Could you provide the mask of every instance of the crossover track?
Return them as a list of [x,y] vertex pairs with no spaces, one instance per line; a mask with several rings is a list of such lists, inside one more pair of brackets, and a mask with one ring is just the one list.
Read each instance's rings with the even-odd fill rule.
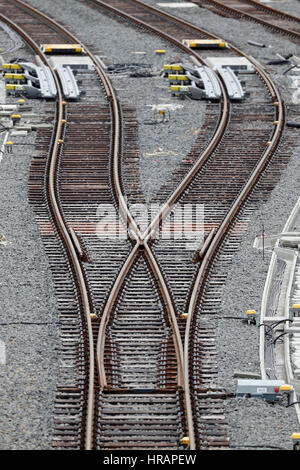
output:
[[[220,118],[206,149],[196,159],[196,163],[178,174],[177,187],[171,187],[159,197],[164,206],[142,234],[129,211],[123,194],[120,168],[123,134],[122,113],[112,86],[92,53],[83,45],[94,64],[106,97],[100,110],[92,109],[97,119],[86,118],[86,129],[99,119],[113,136],[112,152],[108,140],[101,151],[96,145],[93,153],[87,155],[95,163],[100,151],[103,165],[98,168],[99,174],[109,168],[107,179],[100,184],[109,185],[112,193],[106,201],[120,207],[120,229],[130,232],[131,240],[122,244],[119,258],[114,260],[116,271],[100,303],[97,298],[102,278],[93,278],[93,266],[86,261],[76,242],[76,225],[73,217],[79,204],[78,189],[82,190],[82,199],[87,198],[80,177],[80,169],[89,164],[75,150],[72,140],[77,138],[75,132],[81,105],[64,105],[60,92],[57,105],[56,122],[47,174],[48,201],[56,228],[48,231],[48,239],[57,231],[63,241],[79,292],[81,312],[86,335],[84,351],[74,342],[76,363],[79,357],[87,360],[89,366],[83,378],[85,386],[83,391],[80,379],[62,387],[58,402],[60,417],[55,440],[55,447],[111,449],[157,448],[170,449],[182,448],[181,438],[188,434],[190,449],[228,446],[228,442],[222,430],[208,439],[208,445],[201,440],[197,412],[197,398],[222,397],[220,391],[213,392],[200,381],[195,387],[194,377],[201,377],[202,362],[194,358],[197,324],[197,307],[201,298],[203,287],[219,249],[278,147],[285,121],[284,107],[276,88],[259,66],[255,63],[256,75],[248,81],[262,99],[253,104],[253,111],[246,113],[243,106],[229,105],[222,83],[223,97]],[[172,246],[151,239],[169,220],[171,207],[175,204],[203,203],[209,205],[210,198],[211,204],[206,232],[215,227],[215,235],[198,269],[197,263],[187,274],[192,283],[185,284],[186,249],[179,244],[172,253]],[[179,42],[185,35],[197,32],[205,37],[213,37],[204,31],[137,1],[100,2],[96,1],[81,2],[116,13],[172,42],[202,64],[206,59],[186,48]],[[58,41],[81,42],[57,24],[20,0],[0,3],[0,12],[5,9],[9,17],[14,18],[13,5],[51,25],[51,29],[64,35]],[[256,130],[255,148],[250,152],[253,145],[250,131],[248,147],[239,158],[239,141],[229,150],[240,129],[249,117],[254,122],[260,114],[266,125],[266,131]],[[85,235],[84,241],[87,257],[103,248],[95,235]],[[41,40],[37,32],[36,42],[54,42],[52,35],[44,36]],[[86,224],[81,212],[76,212],[78,226]],[[75,425],[81,412],[85,424]],[[93,183],[93,175],[85,176],[84,182]],[[239,169],[238,177],[233,179],[234,164]],[[242,55],[241,51],[231,47],[231,53]],[[183,312],[188,312],[187,321],[180,318]],[[139,15],[134,15],[132,6],[138,7]],[[229,168],[224,163],[232,155]],[[218,195],[218,184],[225,190]],[[214,205],[222,206],[215,214]],[[171,262],[172,254],[180,261]],[[174,38],[174,24],[182,31],[177,30]],[[210,189],[206,196],[205,181]],[[138,16],[144,16],[147,20],[141,22]],[[72,178],[72,185],[68,180],[68,171]],[[34,51],[38,53],[38,46],[34,43]],[[122,10],[131,7],[131,13]],[[71,323],[74,312],[70,309]],[[223,173],[215,171],[221,166]],[[217,203],[221,196],[225,202]],[[202,184],[204,192],[198,192]],[[177,287],[183,285],[183,292]]]

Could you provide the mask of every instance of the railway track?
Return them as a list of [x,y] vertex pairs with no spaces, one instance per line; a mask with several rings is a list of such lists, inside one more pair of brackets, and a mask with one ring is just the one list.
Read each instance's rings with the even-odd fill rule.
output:
[[[90,254],[82,251],[73,227],[85,235],[90,229],[85,227],[91,222],[83,223],[87,203],[91,209],[94,201],[103,196],[105,202],[116,202],[113,197],[107,197],[107,181],[115,192],[120,209],[125,221],[131,223],[131,232],[137,240],[140,235],[125,204],[120,187],[119,170],[121,152],[119,147],[121,138],[122,126],[121,116],[118,112],[118,103],[110,86],[103,80],[106,90],[106,97],[114,109],[110,110],[102,104],[92,107],[90,103],[79,107],[61,102],[63,112],[59,117],[59,122],[64,122],[63,132],[59,134],[59,158],[55,161],[53,173],[59,181],[51,181],[50,190],[50,206],[55,218],[60,218],[61,226],[65,224],[70,245],[67,249],[72,252],[77,248],[77,258],[71,261],[71,268],[75,274],[81,296],[74,291],[74,283],[70,278],[70,286],[63,278],[67,273],[53,240],[54,227],[47,223],[37,193],[42,187],[43,173],[41,169],[45,163],[34,161],[30,188],[32,200],[40,205],[37,210],[40,214],[39,222],[46,240],[46,247],[53,258],[54,277],[63,298],[62,302],[61,323],[66,335],[63,335],[64,364],[56,402],[56,414],[54,440],[54,447],[92,448],[96,438],[93,427],[97,400],[96,393],[93,333],[97,332],[97,316],[93,310],[93,297],[96,291],[98,303],[100,296],[96,289],[90,290],[86,279],[89,273],[82,265],[82,260],[87,259]],[[173,382],[174,390],[168,385],[158,386],[160,407],[154,411],[149,410],[151,432],[153,419],[159,427],[165,424],[164,401],[168,407],[168,414],[178,416],[178,412],[183,409],[182,376],[182,346],[176,334],[176,326],[171,304],[160,273],[152,254],[146,248],[148,268],[147,275],[156,276],[157,288],[165,303],[162,310],[155,305],[157,315],[166,317],[168,336],[167,341],[163,333],[158,343],[159,357],[155,358],[153,368],[161,364],[160,381],[165,382],[164,374],[168,376],[173,367],[176,371]],[[169,433],[168,437],[161,436],[162,442],[169,440],[172,449],[181,445],[170,431],[170,426],[165,426],[164,431]],[[114,131],[113,154],[111,155],[109,138],[113,110],[114,112]],[[97,250],[97,238],[94,234],[87,251]],[[142,398],[141,411],[143,420],[149,406]],[[101,387],[105,381],[105,373],[99,368],[99,379]],[[182,423],[179,427],[178,436],[183,436],[185,418],[183,413]],[[45,143],[49,145],[49,137],[42,136],[42,149],[46,151]],[[160,447],[152,434],[152,442],[147,442],[147,446]],[[129,268],[135,256],[129,257],[124,269]],[[81,316],[76,312],[74,303],[76,295]],[[157,391],[144,384],[150,395]],[[87,345],[86,326],[84,322],[88,323],[88,330],[89,349]],[[135,416],[138,428],[141,423],[141,416]],[[135,389],[133,389],[132,404],[136,402]],[[28,25],[28,19],[22,15],[22,22]],[[92,325],[91,318],[96,318],[94,332]],[[80,275],[73,269],[79,264]],[[146,295],[141,284],[140,295]],[[51,40],[43,32],[43,40]],[[107,389],[103,392],[106,399],[109,393]],[[117,255],[120,268],[120,251]],[[108,302],[104,314],[110,308]],[[149,342],[152,338],[153,333],[149,333]],[[133,255],[139,250],[133,248]],[[105,407],[100,407],[101,410],[105,413]],[[103,123],[99,130],[99,121]],[[83,144],[83,135],[87,144]],[[84,335],[84,341],[78,341]],[[89,371],[85,369],[89,362]],[[147,393],[143,390],[147,402]],[[77,145],[80,140],[80,151]],[[116,253],[109,254],[116,257]],[[78,42],[72,37],[73,42]]]
[[[67,120],[53,139],[50,133],[41,135],[40,145],[43,153],[52,139],[57,158],[53,172],[59,176],[58,183],[51,182],[55,199],[46,203],[42,194],[44,169],[49,164],[44,157],[33,161],[31,197],[38,206],[36,210],[53,266],[55,280],[61,291],[61,317],[65,338],[66,365],[58,391],[56,428],[54,445],[59,448],[136,449],[172,449],[185,448],[180,439],[188,434],[190,449],[228,447],[228,432],[223,414],[222,401],[227,394],[217,384],[217,371],[215,363],[214,330],[210,321],[201,321],[203,314],[217,313],[216,292],[207,294],[207,282],[218,291],[226,279],[225,271],[240,241],[244,223],[253,207],[274,184],[274,168],[281,170],[288,160],[274,154],[280,142],[285,120],[284,108],[276,88],[256,63],[256,75],[244,77],[255,94],[250,112],[248,104],[228,104],[225,93],[218,124],[215,128],[209,121],[211,141],[197,141],[193,147],[193,163],[178,169],[173,182],[168,182],[156,198],[163,206],[144,234],[140,232],[126,205],[120,173],[120,160],[127,152],[121,149],[127,126],[120,121],[120,107],[112,88],[92,54],[88,50],[106,92],[97,104],[59,104],[58,123]],[[204,226],[206,237],[214,227],[216,234],[200,266],[191,261],[195,250],[186,250],[186,240],[153,240],[154,231],[163,234],[164,224],[175,224],[170,208],[175,203],[184,210],[189,204],[203,204],[208,207]],[[129,224],[131,238],[110,248],[94,234],[95,222],[87,208],[94,214],[98,199],[103,197],[105,202],[120,207],[122,231]],[[152,29],[164,28],[163,37],[167,38],[166,16],[140,2],[117,2],[122,7],[136,5],[148,12],[146,18]],[[91,132],[94,144],[86,147],[78,130],[79,120],[84,134],[100,119],[102,131],[96,124]],[[68,261],[70,272],[79,264],[79,272],[68,276],[69,283],[63,282],[64,268],[60,268],[62,252]],[[184,30],[184,22],[180,20],[181,37],[177,29],[175,44],[184,49],[179,40],[191,32],[191,24]],[[53,208],[57,204],[62,223],[49,221],[48,204]],[[223,275],[215,281],[214,265],[223,262]],[[240,132],[242,128],[246,140],[244,151],[240,153]],[[65,225],[64,236],[57,240],[55,233],[60,225]],[[114,129],[112,152],[107,134]],[[272,170],[265,180],[259,181],[270,165]],[[187,51],[202,63],[206,57]],[[105,2],[94,1],[95,7],[106,8]],[[243,54],[232,46],[228,54]],[[124,109],[124,115],[132,119],[132,110]],[[192,31],[208,36],[193,25]],[[76,143],[86,150],[84,158]],[[174,23],[179,24],[173,17],[171,29],[174,36]],[[115,12],[116,4],[109,3],[110,10]],[[128,192],[134,200],[131,190],[135,185],[129,185]],[[69,34],[71,42],[81,42]],[[83,283],[78,294],[79,277]],[[88,106],[89,114],[84,114],[84,106]],[[239,172],[233,171],[233,160]],[[57,145],[58,136],[64,145]],[[99,261],[99,250],[104,258]],[[20,0],[17,4],[27,8]],[[89,382],[90,392],[85,391]],[[100,137],[104,145],[98,145]],[[252,191],[258,185],[257,193]]]
[[242,18],[259,23],[265,26],[283,37],[287,37],[292,40],[298,43],[300,39],[300,19],[297,17],[276,9],[260,2],[255,0],[226,0],[221,2],[217,0],[192,0],[192,2],[198,5],[222,16],[233,18]]

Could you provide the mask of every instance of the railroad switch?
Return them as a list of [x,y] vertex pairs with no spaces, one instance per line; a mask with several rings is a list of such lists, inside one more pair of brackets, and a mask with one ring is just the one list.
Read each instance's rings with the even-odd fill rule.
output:
[[13,126],[17,124],[21,119],[21,115],[14,114],[16,115],[11,115],[12,123],[13,121]]
[[17,107],[19,109],[25,110],[24,109],[24,105],[25,107],[26,103],[24,99],[18,99],[17,104],[18,102]]
[[85,54],[84,48],[79,44],[41,44],[40,46],[43,53],[48,54],[48,53],[53,54]]
[[188,313],[182,313],[180,317],[185,320],[188,318]]
[[190,83],[190,80],[188,76],[187,75],[179,74],[169,74],[168,76],[168,80],[169,80],[171,84],[175,84],[179,83],[182,85],[186,85]]
[[293,450],[300,450],[300,433],[292,433],[291,438],[293,441]]
[[288,406],[289,405],[291,404],[291,400],[292,394],[294,390],[293,386],[292,386],[289,384],[284,384],[280,386],[280,391],[282,394],[286,394],[288,402]]
[[175,71],[178,72],[182,72],[184,70],[182,65],[180,64],[165,64],[163,68],[165,73],[171,73]]
[[5,145],[6,145],[7,152],[9,153],[13,152],[12,151],[13,142],[11,141],[7,141]]

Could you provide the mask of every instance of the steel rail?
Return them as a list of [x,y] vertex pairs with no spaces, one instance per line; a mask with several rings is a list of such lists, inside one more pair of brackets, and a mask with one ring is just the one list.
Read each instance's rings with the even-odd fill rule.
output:
[[[187,393],[191,400],[190,379],[190,365],[192,333],[192,325],[197,304],[206,276],[212,261],[222,241],[226,235],[231,224],[255,186],[261,175],[265,169],[277,147],[284,127],[285,119],[285,111],[284,106],[278,93],[278,123],[271,141],[271,144],[263,155],[260,161],[254,170],[250,178],[224,220],[218,229],[213,240],[204,257],[194,283],[189,302],[188,313],[185,335],[184,358],[184,364],[185,382],[187,389]],[[195,436],[193,436],[193,442],[195,445]]]
[[[219,125],[212,139],[200,158],[193,167],[188,174],[165,204],[160,210],[158,214],[148,227],[144,233],[140,235],[140,242],[148,242],[159,224],[167,215],[171,209],[174,201],[178,199],[183,192],[190,183],[192,179],[208,159],[219,143],[224,133],[228,121],[229,111],[229,102],[222,81],[216,76],[222,91],[223,101],[223,109]],[[206,61],[201,58],[198,54],[183,44],[175,38],[140,20],[135,18],[100,0],[88,0],[93,3],[108,9],[112,11],[116,14],[121,15],[125,18],[131,21],[133,20],[137,25],[142,26],[170,41],[185,52],[192,57],[199,63],[206,65]],[[181,24],[192,28],[199,32],[200,29],[191,24],[164,12],[154,7],[147,5],[142,2],[135,0],[131,1],[157,13]],[[201,34],[205,34],[215,38],[215,36],[201,29]]]
[[[174,37],[167,34],[153,26],[115,7],[100,0],[86,0],[94,4],[102,7],[108,9],[117,15],[123,17],[129,21],[134,23],[138,26],[142,27],[151,31],[161,37],[172,43],[185,52],[199,61],[204,65],[207,63],[195,52]],[[177,23],[195,30],[195,32],[200,32],[208,37],[216,39],[216,36],[204,30],[202,30],[191,23],[190,23],[156,8],[137,0],[130,0],[132,4],[135,3],[162,16],[166,17],[168,19]]]
[[[95,392],[94,387],[95,383],[94,368],[95,363],[94,354],[94,345],[89,297],[87,287],[82,268],[76,249],[69,233],[58,204],[56,192],[57,168],[57,164],[59,155],[59,145],[58,140],[61,135],[62,129],[63,108],[62,101],[63,99],[61,89],[59,92],[59,108],[58,123],[53,151],[53,156],[51,159],[49,173],[49,195],[53,212],[59,231],[62,235],[69,252],[77,278],[79,288],[88,332],[89,350],[89,380],[86,421],[85,444],[85,450],[92,450],[93,434],[94,402],[94,396]],[[54,74],[57,85],[59,82],[57,76]]]
[[64,111],[63,97],[60,83],[56,74],[48,61],[47,57],[44,55],[38,45],[30,38],[28,34],[17,25],[5,16],[0,13],[0,18],[20,35],[21,35],[34,51],[50,69],[56,84],[58,94],[56,120],[55,134],[53,147],[50,151],[51,156],[49,170],[47,175],[48,193],[51,211],[55,221],[58,230],[64,241],[69,256],[72,263],[78,286],[80,290],[80,297],[88,331],[89,353],[89,381],[86,420],[86,432],[85,449],[92,449],[93,430],[92,427],[92,418],[94,415],[94,353],[92,329],[90,314],[91,313],[88,293],[81,265],[76,250],[59,206],[56,188],[57,166],[59,155],[59,140],[62,135]]
[[[146,4],[140,0],[130,0],[130,1],[156,13],[182,25],[187,26],[200,34],[203,34],[210,38],[215,39],[219,39],[216,35],[208,32],[197,26],[187,21],[173,15],[169,13],[163,11],[151,5]],[[246,54],[242,51],[236,46],[232,44],[227,41],[230,49],[239,55],[248,59],[256,68],[258,73],[262,76],[268,87],[270,91],[272,99],[275,100],[276,98],[276,94],[274,91],[274,87],[271,81],[263,71],[262,68],[254,58]],[[192,55],[199,59],[201,57],[193,51],[190,50],[190,53],[194,53]],[[98,4],[100,0],[88,0]],[[152,26],[149,27],[152,28]]]
[[[193,316],[195,311],[200,289],[205,277],[209,265],[214,254],[220,245],[225,233],[231,222],[255,185],[260,175],[266,166],[270,157],[276,149],[280,139],[284,125],[284,107],[275,86],[255,59],[246,55],[236,47],[230,44],[230,48],[240,55],[248,58],[264,81],[269,90],[272,101],[278,100],[278,125],[275,130],[271,143],[260,163],[254,171],[250,179],[236,202],[218,230],[202,262],[200,270],[199,270],[194,284],[189,304],[184,347],[184,372],[185,394],[186,406],[188,410],[192,410],[192,406],[189,375],[190,353],[189,346],[192,339],[191,334],[191,328]],[[189,446],[191,450],[196,449],[196,444],[193,417],[192,413],[187,413],[187,417],[190,442]],[[146,236],[145,240],[148,240],[151,234],[156,228],[162,218],[162,213],[156,217],[150,232],[149,227],[143,236]],[[168,202],[162,209],[164,216],[168,210],[168,204],[173,203],[172,195]],[[160,13],[160,10],[151,6],[150,9]],[[170,15],[173,20],[177,18],[171,15],[163,13],[163,15],[170,17]],[[133,0],[135,3],[145,5],[138,0]],[[201,33],[204,31],[199,29]]]
[[[110,103],[112,108],[113,128],[113,149],[112,153],[113,161],[113,178],[117,201],[119,202],[119,207],[125,220],[129,222],[129,227],[131,227],[131,233],[139,244],[141,241],[140,233],[130,213],[124,197],[121,190],[120,175],[120,149],[121,127],[121,117],[120,117],[118,101],[111,83],[103,70],[101,65],[88,48],[83,45],[78,38],[68,33],[69,38],[76,43],[81,44],[87,54],[93,62],[99,77],[104,86],[107,98]],[[120,279],[119,276],[114,286],[103,314],[102,320],[100,324],[96,349],[101,352],[104,347],[100,338],[105,330],[104,326],[108,320],[107,311],[110,307],[110,302],[118,292]],[[102,360],[102,355],[96,354],[96,361],[99,377],[100,388],[106,383],[105,373]],[[120,276],[124,270],[129,269],[138,245],[137,244],[121,271]],[[53,26],[63,32],[63,29],[54,19],[49,19]],[[32,7],[28,8],[34,12],[37,16],[41,12]],[[26,8],[27,6],[20,0],[13,0]],[[41,14],[47,22],[47,17],[41,13]],[[91,426],[92,420],[90,417],[89,426]]]

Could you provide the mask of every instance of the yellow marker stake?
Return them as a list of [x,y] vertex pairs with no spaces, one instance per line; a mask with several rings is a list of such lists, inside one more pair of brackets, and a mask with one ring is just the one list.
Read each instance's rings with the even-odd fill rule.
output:
[[11,141],[7,141],[6,144],[7,152],[10,153],[12,152],[12,148],[13,142]]

